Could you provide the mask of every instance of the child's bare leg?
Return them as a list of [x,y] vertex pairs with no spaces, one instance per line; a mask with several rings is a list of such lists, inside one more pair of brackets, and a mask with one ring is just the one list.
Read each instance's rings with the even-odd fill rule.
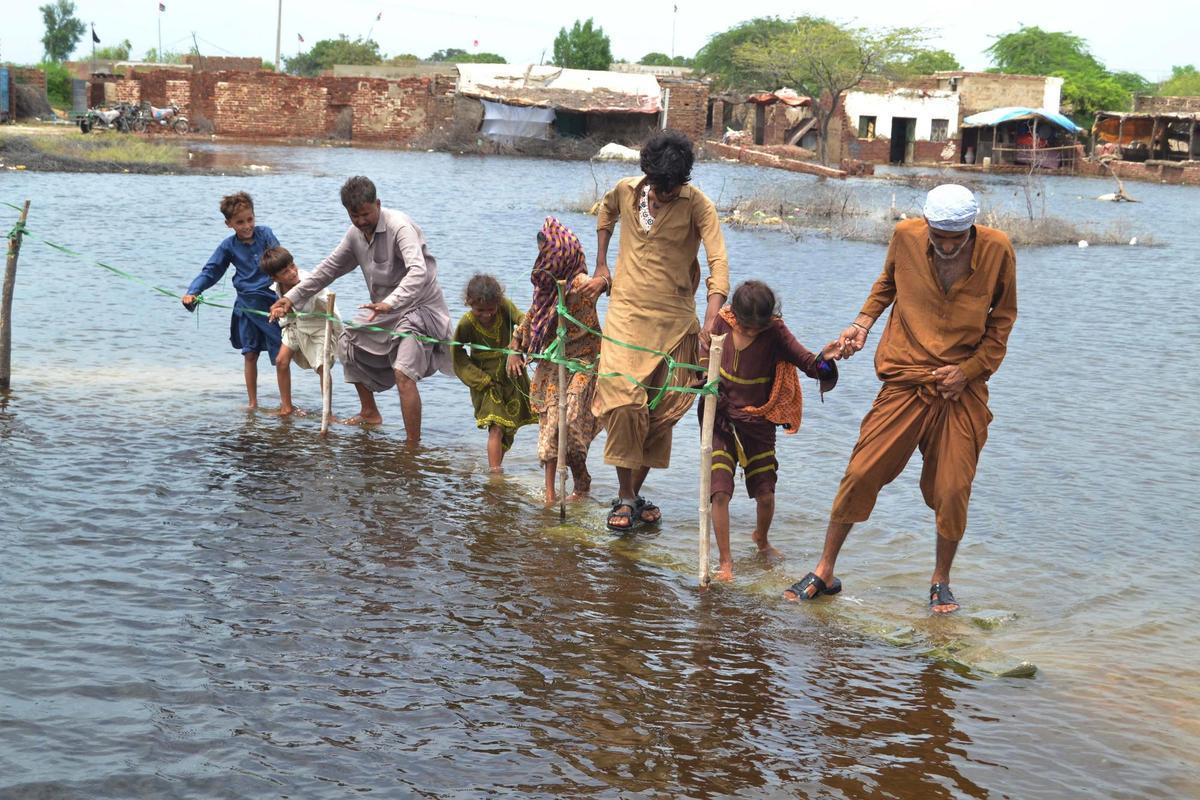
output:
[[733,577],[733,566],[730,547],[730,529],[729,508],[730,494],[725,492],[715,492],[711,498],[711,515],[719,556],[719,567],[713,578],[719,581],[731,581]]
[[288,346],[282,345],[277,355],[275,365],[280,398],[279,416],[288,416],[295,412],[292,402],[291,389],[291,373],[292,351]]
[[781,557],[781,553],[768,542],[768,534],[773,518],[775,507],[775,493],[765,489],[756,495],[756,527],[752,535],[754,541],[758,548],[760,554],[769,557]]
[[544,461],[545,491],[545,503],[547,507],[552,506],[558,502],[556,487],[556,460]]
[[248,399],[247,409],[252,410],[257,408],[257,366],[258,352],[244,354],[244,377]]
[[360,411],[355,415],[342,421],[346,424],[356,425],[367,424],[382,424],[382,417],[376,404],[374,394],[361,383],[354,383],[360,404]]
[[591,480],[590,473],[587,468],[586,455],[572,457],[568,455],[567,464],[572,474],[574,490],[567,498],[568,501],[578,500],[588,496],[590,492]]
[[489,466],[489,470],[494,473],[498,473],[502,471],[502,463],[504,455],[503,440],[503,429],[498,425],[489,425],[487,450]]

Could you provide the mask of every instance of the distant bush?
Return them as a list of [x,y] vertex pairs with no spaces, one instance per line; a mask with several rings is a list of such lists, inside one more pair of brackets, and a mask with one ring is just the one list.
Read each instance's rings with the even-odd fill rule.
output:
[[71,88],[72,74],[66,66],[60,63],[50,62],[44,62],[38,66],[46,73],[47,95],[52,106],[62,108],[71,106]]

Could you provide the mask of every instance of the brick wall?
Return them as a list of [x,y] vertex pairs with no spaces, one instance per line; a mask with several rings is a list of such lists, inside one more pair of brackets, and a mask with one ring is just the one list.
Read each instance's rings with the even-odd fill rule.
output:
[[188,55],[183,58],[184,63],[192,65],[193,69],[199,71],[246,71],[253,72],[262,69],[262,59],[255,57],[209,56]]
[[960,113],[962,117],[1004,106],[1025,106],[1035,108],[1042,107],[1045,97],[1046,78],[1033,76],[973,74],[960,79],[959,85],[960,105]]
[[36,68],[31,68],[8,66],[9,71],[14,85],[21,86],[28,86],[37,89],[44,95],[47,88],[46,74],[43,70]]
[[303,79],[263,72],[259,73],[218,73],[224,79],[218,79],[213,88],[212,116],[208,117],[218,133],[242,136],[272,136],[325,137],[331,129],[328,90],[313,79]]
[[1157,96],[1150,96],[1140,95],[1135,97],[1133,111],[1138,112],[1200,112],[1200,97],[1194,96],[1189,97]]
[[353,111],[352,138],[356,140],[379,141],[406,144],[425,133],[450,124],[453,112],[452,106],[443,100],[438,79],[425,76],[394,80],[351,78],[325,79],[353,85],[349,106]]
[[140,80],[124,79],[107,81],[104,84],[104,104],[111,105],[123,102],[138,105],[142,99]]
[[698,144],[703,141],[706,128],[708,108],[708,86],[697,81],[675,81],[660,79],[660,86],[670,90],[669,105],[667,112],[667,127],[680,131]]

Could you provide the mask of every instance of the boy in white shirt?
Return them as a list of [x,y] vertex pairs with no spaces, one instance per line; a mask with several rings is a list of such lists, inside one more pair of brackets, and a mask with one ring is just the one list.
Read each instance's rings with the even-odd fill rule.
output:
[[[294,361],[301,369],[313,369],[321,379],[324,369],[333,368],[336,338],[343,332],[337,308],[329,304],[328,290],[321,290],[278,321],[282,330],[282,343],[276,361],[277,376],[281,399],[280,416],[296,415],[302,416],[306,413],[292,405],[291,394],[290,365]],[[298,269],[290,252],[282,246],[276,246],[265,251],[260,262],[260,267],[274,282],[271,286],[280,298],[307,277],[308,273]],[[330,333],[331,346],[326,357],[324,346],[326,315],[332,315],[334,319]]]

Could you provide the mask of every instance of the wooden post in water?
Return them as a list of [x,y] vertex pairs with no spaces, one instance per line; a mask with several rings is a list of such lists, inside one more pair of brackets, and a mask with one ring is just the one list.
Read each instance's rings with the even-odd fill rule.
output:
[[[566,459],[567,439],[567,370],[564,362],[566,358],[566,337],[565,323],[560,313],[558,317],[557,333],[559,344],[557,351],[559,359],[558,370],[558,427],[557,450],[557,467],[560,515],[560,520],[566,520],[566,493],[567,471]],[[560,301],[565,303],[565,281],[558,280],[558,292]]]
[[332,371],[329,358],[331,351],[331,344],[332,316],[335,305],[336,294],[330,291],[327,302],[322,353],[322,397],[323,405],[320,437],[326,437],[330,425],[332,409]]
[[[700,476],[699,519],[699,558],[698,579],[701,589],[710,583],[709,538],[711,520],[711,495],[712,441],[717,405],[716,395],[703,395],[703,407]],[[711,336],[706,384],[711,386],[719,377],[726,334]]]
[[0,296],[0,391],[8,391],[10,387],[11,365],[12,309],[16,270],[23,232],[23,227],[26,221],[31,201],[25,200],[17,225],[8,240],[6,266],[3,282],[2,296]]

